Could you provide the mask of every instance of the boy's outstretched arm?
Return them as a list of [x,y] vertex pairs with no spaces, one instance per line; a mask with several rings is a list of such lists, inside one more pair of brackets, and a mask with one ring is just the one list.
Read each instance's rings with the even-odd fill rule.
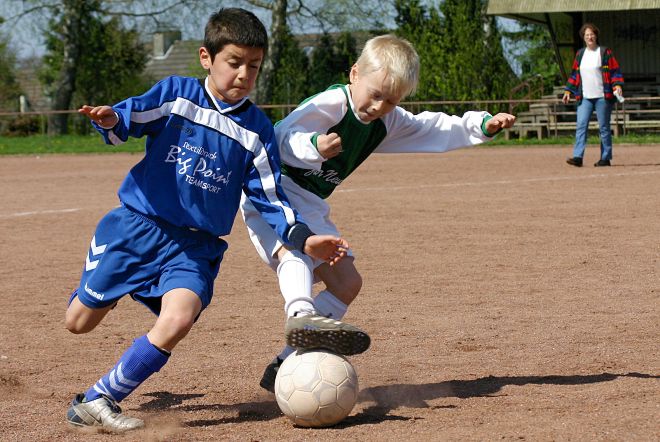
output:
[[507,113],[498,113],[488,120],[485,124],[485,128],[489,135],[494,135],[503,129],[512,127],[515,122],[516,118],[515,116]]
[[307,255],[315,258],[324,260],[331,265],[335,264],[347,255],[347,251],[349,246],[346,240],[330,235],[315,235],[308,237],[305,243],[303,252]]
[[81,114],[85,115],[104,129],[111,129],[117,124],[119,120],[117,115],[113,108],[106,105],[93,107],[88,105],[84,105],[77,111]]

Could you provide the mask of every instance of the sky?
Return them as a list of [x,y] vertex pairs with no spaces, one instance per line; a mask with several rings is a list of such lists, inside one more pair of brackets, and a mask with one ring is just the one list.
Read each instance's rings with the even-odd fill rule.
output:
[[[0,25],[0,36],[9,38],[10,45],[19,60],[28,60],[42,57],[45,52],[42,30],[47,27],[48,17],[45,12],[37,14],[33,13],[20,19],[16,18],[21,12],[37,3],[45,3],[49,1],[60,3],[55,0],[36,0],[31,2],[23,0],[0,0],[0,17],[4,17],[7,21]],[[175,11],[169,17],[165,16],[162,20],[174,27],[180,29],[184,40],[196,39],[200,41],[203,37],[203,25],[210,14],[216,10],[218,1],[209,0],[209,6]],[[152,20],[143,19],[127,23],[128,27],[136,26],[143,29],[143,41],[149,41],[157,24]],[[266,28],[270,28],[270,13],[264,9],[256,8],[250,8],[265,24]],[[509,62],[516,73],[519,73],[519,68],[516,64],[512,52],[504,43],[505,55],[509,56]],[[150,8],[150,2],[162,5],[163,1],[155,0],[145,0],[135,3],[137,8]],[[499,24],[507,28],[515,27],[515,21],[507,19],[498,19]],[[316,28],[301,29],[294,29],[294,33],[305,32],[319,32]],[[393,18],[389,18],[386,11],[384,21],[391,21],[393,27]],[[234,4],[223,4],[223,6],[240,6],[239,1]]]

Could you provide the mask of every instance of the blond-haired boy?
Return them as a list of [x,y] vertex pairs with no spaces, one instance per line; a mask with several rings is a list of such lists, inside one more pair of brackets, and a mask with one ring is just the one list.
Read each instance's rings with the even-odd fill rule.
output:
[[[368,41],[350,72],[350,85],[333,85],[327,90],[307,99],[275,127],[282,163],[282,184],[293,205],[316,232],[338,236],[338,229],[329,217],[330,209],[325,199],[372,153],[441,152],[482,143],[490,139],[503,128],[511,127],[515,121],[514,115],[503,113],[492,116],[486,112],[468,112],[462,116],[452,116],[438,112],[425,112],[415,115],[398,106],[402,99],[414,92],[418,82],[420,66],[418,55],[410,42],[392,35],[382,35]],[[290,318],[296,315],[318,317],[341,320],[361,289],[362,277],[355,267],[353,254],[332,266],[301,254],[282,243],[247,199],[243,198],[241,208],[251,239],[262,259],[277,271],[281,291],[285,301],[285,311]],[[266,367],[260,386],[272,392],[277,369],[282,360],[293,351],[293,347],[287,347]],[[326,288],[312,299],[312,283],[322,281]],[[366,350],[368,343],[354,348],[344,354],[354,354]],[[297,346],[301,348],[326,345],[320,342],[307,342]],[[299,297],[303,291],[310,296]]]

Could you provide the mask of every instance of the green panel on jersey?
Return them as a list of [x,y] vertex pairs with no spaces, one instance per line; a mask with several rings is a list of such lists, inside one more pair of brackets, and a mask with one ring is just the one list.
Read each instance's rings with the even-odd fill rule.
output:
[[[387,134],[386,128],[382,120],[378,119],[366,124],[359,121],[348,104],[347,112],[338,124],[328,129],[327,134],[336,133],[341,137],[342,145],[342,152],[337,156],[323,162],[321,170],[306,169],[296,168],[282,163],[281,169],[283,174],[289,177],[301,187],[324,199],[328,197],[341,182],[353,172],[378,146]],[[346,87],[334,85],[328,89],[342,87],[343,93],[347,95]]]

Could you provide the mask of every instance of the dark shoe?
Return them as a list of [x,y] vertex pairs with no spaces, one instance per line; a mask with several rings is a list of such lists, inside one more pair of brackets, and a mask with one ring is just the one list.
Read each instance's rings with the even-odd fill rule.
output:
[[262,378],[260,382],[260,386],[269,392],[274,393],[274,389],[277,372],[279,368],[284,361],[278,357],[267,366],[263,374]]
[[296,313],[293,317],[289,317],[285,326],[285,335],[287,344],[298,350],[307,350],[321,348],[343,355],[352,355],[362,353],[370,347],[370,338],[367,333],[352,325],[319,315],[313,311]]
[[600,160],[594,164],[594,167],[604,167],[611,166],[611,164],[610,160]]
[[568,158],[566,161],[567,163],[576,167],[582,167],[583,163],[583,159],[579,157],[571,157],[573,158]]

